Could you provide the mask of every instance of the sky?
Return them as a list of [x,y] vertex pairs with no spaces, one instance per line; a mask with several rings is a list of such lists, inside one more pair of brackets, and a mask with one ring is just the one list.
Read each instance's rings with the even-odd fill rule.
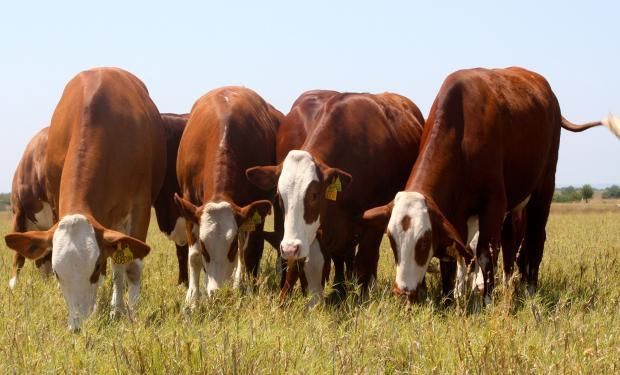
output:
[[[47,125],[66,83],[80,71],[99,66],[116,66],[130,71],[143,80],[161,112],[188,112],[196,99],[211,89],[226,85],[242,85],[253,89],[285,114],[301,92],[312,89],[329,89],[357,92],[396,92],[411,98],[426,116],[442,82],[449,73],[462,68],[521,66],[536,71],[547,78],[559,100],[563,115],[575,123],[599,120],[612,112],[620,116],[620,2],[616,1],[414,1],[202,1],[198,2],[80,1],[20,1],[0,2],[0,191],[10,192],[12,176],[27,142],[41,128]],[[562,133],[556,181],[557,186],[590,184],[602,186],[620,182],[620,144],[606,128],[596,128],[580,134]]]

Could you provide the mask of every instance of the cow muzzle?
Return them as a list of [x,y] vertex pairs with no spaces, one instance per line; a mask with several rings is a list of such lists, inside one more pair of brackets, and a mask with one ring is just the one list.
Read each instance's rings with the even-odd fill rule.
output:
[[408,287],[401,288],[395,283],[392,291],[395,296],[405,299],[409,303],[421,303],[426,300],[427,292],[426,285],[423,281],[417,288],[412,289],[406,288]]
[[280,249],[282,257],[283,258],[289,260],[294,260],[299,259],[301,246],[299,243],[283,243],[280,245]]

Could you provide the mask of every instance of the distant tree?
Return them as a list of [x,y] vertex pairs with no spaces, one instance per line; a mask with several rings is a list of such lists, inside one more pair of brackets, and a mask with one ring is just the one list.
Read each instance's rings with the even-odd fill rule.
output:
[[581,188],[581,193],[583,200],[584,198],[587,204],[588,202],[588,200],[592,198],[594,193],[594,191],[591,185],[587,184]]
[[616,185],[612,185],[604,190],[602,197],[605,199],[609,199],[620,198],[620,186]]
[[582,194],[581,190],[579,190],[572,186],[562,188],[558,188],[554,193],[553,200],[555,202],[564,203],[569,202],[578,201],[582,199]]

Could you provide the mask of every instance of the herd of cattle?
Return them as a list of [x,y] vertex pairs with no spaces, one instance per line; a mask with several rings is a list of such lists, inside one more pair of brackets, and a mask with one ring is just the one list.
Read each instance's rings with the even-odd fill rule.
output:
[[[152,206],[160,229],[176,244],[180,282],[187,285],[186,305],[193,308],[200,299],[200,276],[204,270],[208,295],[232,278],[235,286],[256,283],[265,239],[280,251],[281,298],[285,297],[298,280],[311,295],[310,305],[319,302],[333,262],[335,293],[341,297],[346,293],[346,280],[357,279],[365,293],[377,277],[380,241],[386,231],[397,263],[394,293],[415,302],[425,294],[425,276],[431,257],[439,258],[443,294],[461,296],[471,278],[488,303],[493,289],[499,249],[503,255],[504,280],[510,279],[515,262],[530,293],[536,288],[545,240],[545,229],[553,193],[561,128],[577,132],[602,124],[618,135],[619,122],[613,118],[576,126],[562,117],[556,97],[544,77],[521,68],[460,70],[446,77],[426,120],[413,101],[396,94],[343,93],[319,90],[301,94],[286,117],[249,88],[225,87],[209,91],[193,105],[190,115],[160,114],[143,83],[129,72],[113,68],[100,68],[81,72],[67,84],[48,127],[40,131],[29,143],[15,174],[12,188],[13,230],[5,238],[8,247],[16,251],[10,287],[14,288],[25,258],[36,260],[37,267],[56,275],[69,310],[69,328],[76,331],[95,308],[96,294],[111,257],[113,287],[111,313],[119,316],[135,306],[140,292],[143,259],[151,249],[145,242]],[[263,231],[265,218],[274,209],[274,232]],[[128,303],[123,302],[126,281],[128,286]]]

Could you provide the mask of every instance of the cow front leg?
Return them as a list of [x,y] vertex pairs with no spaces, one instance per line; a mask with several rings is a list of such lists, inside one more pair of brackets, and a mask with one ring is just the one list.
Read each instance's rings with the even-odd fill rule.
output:
[[506,209],[505,199],[498,199],[489,202],[485,211],[480,216],[479,227],[480,229],[478,242],[476,248],[476,261],[482,274],[483,280],[483,293],[485,305],[492,303],[492,294],[494,287],[494,264],[493,260],[499,250],[501,239],[501,229]]
[[16,252],[13,254],[12,275],[12,276],[9,282],[9,287],[10,289],[14,289],[17,283],[18,276],[22,269],[25,263],[25,257],[24,257],[20,254]]
[[125,278],[126,270],[127,266],[124,264],[116,264],[112,263],[112,284],[113,289],[111,302],[111,306],[110,317],[113,319],[117,319],[122,315],[126,313],[126,310],[123,298],[124,294]]
[[308,285],[308,290],[310,295],[310,299],[307,305],[308,309],[317,305],[322,300],[324,288],[323,277],[323,270],[325,261],[320,249],[318,241],[314,240],[310,248],[309,256],[304,266],[304,273],[306,277]]
[[192,309],[197,306],[200,296],[200,274],[203,267],[203,262],[202,255],[197,244],[193,244],[189,249],[188,265],[189,277],[189,283],[186,295],[185,304],[187,308]]
[[126,271],[128,282],[128,305],[130,310],[133,310],[137,303],[140,295],[141,285],[141,281],[144,264],[143,260],[139,259],[135,259],[127,265]]

